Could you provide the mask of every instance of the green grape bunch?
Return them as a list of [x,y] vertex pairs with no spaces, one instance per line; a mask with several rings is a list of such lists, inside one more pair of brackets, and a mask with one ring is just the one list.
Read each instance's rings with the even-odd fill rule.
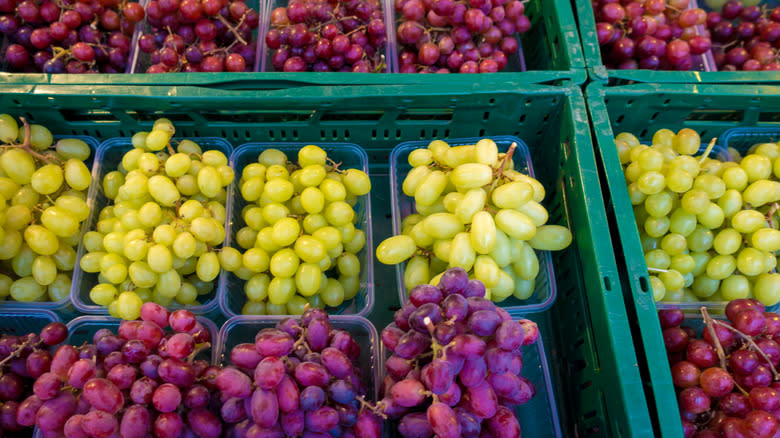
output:
[[336,307],[355,297],[360,288],[361,263],[357,255],[366,245],[366,233],[355,226],[359,218],[354,208],[359,198],[370,193],[371,183],[367,174],[359,169],[340,169],[338,164],[328,157],[326,151],[315,145],[306,145],[297,152],[297,163],[291,162],[285,153],[277,149],[267,149],[260,153],[257,161],[244,167],[238,186],[241,197],[248,203],[241,212],[245,225],[237,231],[235,238],[237,244],[243,251],[241,268],[234,273],[244,281],[244,290],[247,300],[242,310],[242,314],[301,314],[307,304],[314,307]]
[[98,274],[98,283],[89,292],[90,299],[97,305],[106,306],[111,315],[125,319],[136,319],[144,302],[153,301],[161,305],[198,305],[198,297],[211,293],[220,270],[235,271],[241,267],[241,255],[235,248],[221,247],[225,238],[226,202],[226,187],[233,183],[234,173],[225,154],[217,150],[204,150],[192,140],[180,140],[174,149],[171,140],[176,130],[168,119],[157,119],[150,132],[138,132],[132,138],[133,149],[124,154],[118,169],[107,173],[102,180],[102,190],[110,201],[99,213],[96,229],[86,233],[83,238],[85,253],[79,261],[81,269],[87,273]]
[[513,143],[506,153],[499,153],[496,143],[490,139],[481,139],[476,144],[453,147],[441,140],[432,141],[427,148],[416,149],[409,154],[408,161],[412,167],[403,181],[402,190],[405,195],[414,198],[416,212],[403,219],[401,234],[387,239],[377,247],[376,254],[379,261],[386,264],[398,264],[408,260],[404,273],[404,285],[408,291],[420,284],[437,284],[441,274],[450,268],[462,267],[471,278],[481,281],[486,286],[486,297],[498,303],[513,295],[520,300],[528,299],[533,293],[539,266],[536,250],[561,250],[569,246],[573,237],[567,227],[547,224],[548,212],[541,203],[545,196],[545,188],[539,181],[514,169],[513,155],[517,145]]
[[90,147],[81,139],[61,139],[55,143],[51,132],[43,125],[29,124],[23,117],[21,128],[13,117],[7,114],[0,114],[0,258],[3,269],[0,275],[0,297],[21,302],[61,301],[69,295],[82,224],[89,217],[89,208],[86,201],[88,189],[91,183],[91,173],[85,162],[91,155]]
[[650,284],[655,301],[674,302],[723,301],[754,297],[769,307],[780,302],[780,274],[776,273],[777,253],[780,248],[778,206],[780,192],[780,143],[754,144],[743,158],[736,149],[729,149],[732,161],[708,157],[715,143],[714,138],[702,156],[695,157],[701,146],[700,134],[686,127],[676,133],[666,128],[654,133],[650,145],[643,144],[631,133],[620,133],[615,139],[650,276]]

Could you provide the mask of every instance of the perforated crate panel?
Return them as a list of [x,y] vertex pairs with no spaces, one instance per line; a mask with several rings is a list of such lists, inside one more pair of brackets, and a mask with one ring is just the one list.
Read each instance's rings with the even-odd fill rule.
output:
[[648,405],[651,409],[655,436],[682,437],[677,404],[649,282],[645,261],[613,135],[620,132],[632,132],[642,140],[649,140],[655,131],[662,128],[677,130],[686,127],[696,130],[704,141],[721,136],[730,128],[743,127],[777,127],[780,120],[780,88],[771,86],[638,84],[618,87],[606,87],[595,82],[587,87],[588,105],[591,117],[602,181],[602,189],[614,240],[618,266],[624,276],[621,280],[629,310],[632,334],[636,340],[636,352],[639,357]]
[[[375,245],[391,235],[388,159],[392,146],[405,141],[439,138],[456,138],[514,134],[528,144],[536,176],[548,188],[545,204],[550,211],[551,222],[573,226],[574,242],[571,247],[554,255],[555,277],[563,298],[539,318],[548,334],[545,343],[558,383],[556,394],[565,436],[584,436],[587,432],[612,436],[646,436],[651,425],[644,399],[636,399],[642,387],[605,215],[584,103],[580,89],[522,84],[507,92],[506,83],[454,86],[299,87],[291,90],[221,90],[198,87],[26,86],[12,85],[0,86],[0,106],[17,115],[25,115],[59,133],[89,134],[103,139],[149,129],[156,117],[169,117],[177,127],[177,136],[196,137],[213,136],[226,138],[235,146],[250,141],[349,142],[359,144],[368,151],[372,184],[372,213]],[[368,319],[380,330],[389,323],[398,304],[394,267],[375,263],[376,304]]]

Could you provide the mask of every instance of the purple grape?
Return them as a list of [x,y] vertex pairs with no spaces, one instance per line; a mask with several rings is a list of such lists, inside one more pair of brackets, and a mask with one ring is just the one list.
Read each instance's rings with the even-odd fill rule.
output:
[[429,438],[433,435],[433,431],[427,417],[426,413],[420,412],[415,412],[404,416],[398,424],[398,430],[401,435],[406,438]]
[[223,420],[227,423],[237,423],[247,418],[247,412],[246,414],[244,399],[233,397],[223,403],[220,409],[220,413]]
[[216,375],[216,384],[220,391],[230,397],[236,397],[245,398],[249,396],[251,392],[251,378],[242,372],[235,368],[229,367],[225,367]]
[[399,356],[405,359],[411,359],[421,354],[430,347],[431,339],[416,331],[409,331],[400,339],[395,349],[395,353]]
[[303,411],[312,411],[320,408],[325,401],[326,394],[322,388],[314,386],[308,386],[300,394],[300,406]]
[[273,392],[259,388],[256,388],[251,399],[251,404],[250,415],[253,421],[259,426],[268,428],[273,426],[278,420],[279,413],[278,404],[276,396]]
[[466,391],[468,398],[468,405],[471,411],[483,418],[489,418],[495,415],[498,404],[497,396],[492,387],[488,382],[483,380],[481,384],[468,388]]
[[293,378],[287,375],[284,375],[279,383],[276,387],[276,391],[279,407],[282,412],[290,412],[296,410],[301,406],[300,401],[300,395],[298,387]]
[[469,317],[467,324],[472,333],[484,337],[493,335],[496,329],[501,322],[500,318],[493,308],[492,310],[479,310],[472,313]]
[[395,384],[391,389],[390,395],[394,403],[400,406],[407,407],[414,407],[422,403],[425,398],[425,389],[423,385],[420,381],[411,379],[404,379]]
[[[409,315],[409,324],[411,328],[421,333],[427,334],[430,332],[428,327],[430,326],[431,328],[442,320],[442,311],[438,304],[431,303],[426,303],[419,307]],[[427,318],[429,322],[427,326],[425,322]]]
[[124,413],[119,426],[120,436],[130,438],[145,438],[151,429],[151,415],[146,407],[137,404],[129,407]]
[[304,433],[305,425],[305,416],[303,411],[295,410],[281,415],[281,427],[286,436],[299,436]]
[[254,373],[254,381],[260,388],[269,390],[274,388],[278,385],[285,373],[285,366],[281,359],[270,356],[263,359],[256,367]]
[[274,329],[262,329],[257,335],[255,339],[255,346],[258,353],[264,356],[273,356],[280,357],[289,355],[293,348],[294,342],[293,338],[288,334],[280,330]]
[[409,293],[409,299],[414,305],[419,307],[427,303],[439,304],[442,299],[442,292],[439,287],[426,284],[422,284],[414,287]]
[[452,408],[443,403],[439,402],[433,404],[427,408],[427,419],[437,437],[444,438],[457,438],[461,436],[461,431],[459,422]]

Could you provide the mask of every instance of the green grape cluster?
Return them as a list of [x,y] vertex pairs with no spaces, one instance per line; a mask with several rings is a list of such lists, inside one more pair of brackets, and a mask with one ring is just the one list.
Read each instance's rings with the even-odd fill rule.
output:
[[9,114],[0,114],[0,259],[5,270],[0,275],[0,297],[23,302],[60,301],[69,295],[72,273],[76,260],[76,251],[83,222],[89,215],[86,194],[91,182],[91,174],[84,162],[92,155],[89,146],[80,139],[61,139],[55,145],[51,132],[44,126],[31,124],[22,118],[22,128]]
[[385,240],[378,247],[376,253],[379,261],[386,264],[397,264],[409,259],[404,272],[404,283],[407,291],[420,284],[437,284],[439,276],[449,268],[460,267],[485,285],[487,297],[498,303],[513,295],[520,300],[528,299],[533,293],[539,266],[536,250],[562,250],[571,243],[572,235],[566,227],[547,224],[548,212],[540,203],[545,198],[545,189],[539,181],[515,170],[512,158],[515,147],[514,143],[506,153],[499,153],[496,143],[489,139],[481,139],[476,144],[452,147],[442,140],[432,141],[427,148],[416,149],[409,154],[408,161],[412,167],[402,183],[403,194],[414,198],[417,212],[403,219],[401,234]]
[[769,307],[780,302],[780,274],[776,273],[777,253],[780,248],[780,222],[777,211],[780,195],[780,143],[755,144],[743,158],[735,149],[730,149],[733,162],[708,157],[715,140],[701,157],[694,157],[701,145],[700,137],[695,131],[685,128],[676,133],[663,128],[653,135],[651,145],[644,145],[631,133],[621,133],[615,138],[650,275],[650,285],[656,301],[686,302],[707,301],[729,301],[742,298],[756,298]]
[[167,307],[175,302],[181,305],[197,305],[199,297],[212,291],[220,269],[235,271],[241,267],[241,255],[235,248],[220,248],[225,238],[226,200],[226,187],[233,182],[234,174],[226,156],[218,150],[203,151],[197,143],[189,140],[179,141],[175,151],[170,142],[176,129],[168,119],[157,119],[151,132],[139,132],[132,137],[133,149],[124,154],[118,169],[107,173],[102,180],[103,193],[111,202],[100,210],[96,229],[86,233],[83,238],[85,253],[79,261],[82,271],[98,274],[98,283],[89,291],[89,297],[95,304],[108,307],[110,315],[127,319],[137,319],[143,302],[152,301]]
[[359,169],[341,170],[327,155],[326,151],[315,145],[307,145],[299,150],[296,164],[289,161],[285,153],[276,149],[263,150],[256,161],[244,167],[238,186],[241,196],[248,203],[241,212],[245,225],[236,232],[236,243],[244,250],[241,268],[234,273],[245,282],[244,290],[248,300],[241,311],[245,314],[301,314],[307,304],[314,307],[337,306],[355,297],[360,287],[360,262],[357,255],[367,243],[364,231],[354,227],[359,218],[354,209],[359,197],[369,193],[371,185],[368,175]]

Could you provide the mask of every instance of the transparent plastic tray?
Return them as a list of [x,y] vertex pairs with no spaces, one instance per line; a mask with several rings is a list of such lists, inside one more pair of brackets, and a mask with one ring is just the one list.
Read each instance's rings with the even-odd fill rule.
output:
[[[407,174],[412,168],[408,161],[408,156],[413,150],[427,147],[430,141],[412,141],[399,144],[393,150],[390,157],[390,173],[393,227],[393,235],[399,235],[401,231],[401,223],[404,218],[416,212],[413,198],[405,195],[402,191],[402,184]],[[536,279],[534,292],[528,299],[521,301],[512,295],[498,305],[509,311],[516,312],[537,312],[545,310],[552,306],[557,294],[553,263],[552,258],[549,251],[536,251],[539,262],[539,273]],[[519,138],[511,136],[489,136],[496,143],[500,152],[506,152],[512,143],[517,143],[516,149],[512,157],[515,165],[515,170],[533,177],[534,173],[530,155],[527,145]],[[403,281],[405,266],[405,262],[396,266],[399,299],[402,304],[407,301],[408,295]],[[475,144],[481,138],[468,138],[464,139],[444,139],[450,146],[471,145]]]
[[50,323],[60,321],[60,319],[55,313],[50,310],[41,309],[33,310],[8,310],[4,309],[0,311],[0,335],[13,335],[18,336],[30,333],[39,333],[41,329]]
[[[245,226],[241,213],[247,202],[243,200],[238,187],[238,182],[244,169],[247,165],[255,162],[262,151],[272,148],[280,150],[286,154],[291,161],[297,162],[297,152],[309,143],[247,143],[235,149],[230,158],[230,165],[235,170],[236,178],[228,189],[228,223],[226,227],[227,236],[224,246],[234,246],[233,241],[238,230]],[[361,267],[360,289],[355,297],[336,308],[327,308],[330,314],[354,314],[366,316],[374,306],[374,295],[373,252],[370,194],[359,197],[355,208],[357,219],[356,228],[362,230],[366,236],[366,246],[357,254]],[[240,315],[246,300],[244,289],[245,282],[232,273],[224,273],[220,279],[218,298],[222,312],[228,317]],[[368,158],[365,151],[355,144],[318,142],[317,145],[327,152],[329,158],[338,163],[341,169],[356,168],[368,173]]]
[[[105,196],[102,185],[102,180],[106,174],[117,169],[124,154],[133,148],[130,138],[113,138],[102,143],[98,149],[95,160],[96,164],[92,170],[92,183],[88,197],[88,204],[92,213],[85,223],[84,232],[95,229],[101,209],[108,205],[111,201]],[[76,309],[82,313],[108,315],[107,307],[97,305],[92,302],[89,296],[89,292],[98,282],[98,275],[84,272],[80,267],[80,259],[86,252],[82,241],[79,245],[70,296]],[[214,290],[206,295],[199,297],[201,304],[194,306],[183,306],[174,304],[171,308],[179,308],[184,307],[196,314],[206,314],[214,312],[219,307],[216,298],[219,278],[214,281]],[[219,150],[228,158],[232,151],[232,145],[225,139],[214,137],[185,138],[193,141],[204,150]],[[184,138],[173,138],[173,143],[186,139]]]

